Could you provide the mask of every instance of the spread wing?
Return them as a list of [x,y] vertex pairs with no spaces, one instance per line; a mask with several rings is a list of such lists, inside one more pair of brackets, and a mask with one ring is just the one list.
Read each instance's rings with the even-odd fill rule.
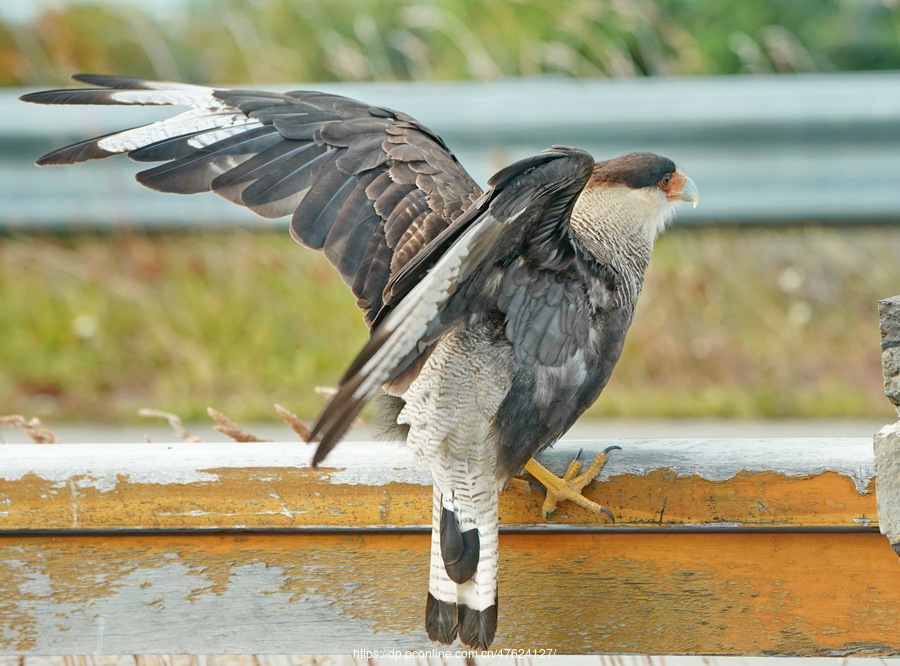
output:
[[355,294],[369,326],[383,305],[383,292],[389,280],[477,199],[482,192],[438,136],[405,114],[335,95],[303,91],[280,93],[215,89],[192,85],[110,76],[78,75],[74,79],[100,87],[88,89],[44,91],[23,96],[24,101],[46,104],[153,105],[189,106],[190,110],[165,120],[73,144],[39,158],[38,165],[70,164],[124,153],[136,161],[163,163],[138,173],[138,181],[162,192],[189,193],[211,191],[270,219],[291,215],[291,234],[300,243],[323,252]]
[[402,373],[447,330],[462,320],[472,323],[482,317],[502,318],[504,334],[520,364],[560,366],[588,345],[590,317],[589,284],[593,278],[584,265],[584,258],[570,235],[569,220],[574,203],[588,181],[595,161],[587,152],[571,148],[555,147],[503,169],[490,180],[491,188],[399,271],[385,289],[385,305],[375,321],[372,337],[345,373],[338,391],[311,432],[311,439],[320,441],[313,463],[319,463],[335,445],[363,406],[382,386]]

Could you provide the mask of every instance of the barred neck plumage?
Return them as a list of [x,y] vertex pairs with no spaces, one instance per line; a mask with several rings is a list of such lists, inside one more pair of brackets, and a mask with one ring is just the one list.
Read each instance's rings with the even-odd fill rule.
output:
[[601,225],[589,218],[581,211],[576,208],[571,217],[571,227],[574,238],[595,261],[612,266],[621,278],[621,288],[615,295],[616,305],[630,304],[634,305],[640,293],[645,272],[649,264],[653,241],[638,233],[629,233],[628,225],[620,225],[606,219]]
[[597,261],[612,266],[621,276],[622,291],[617,296],[618,304],[628,303],[634,305],[640,292],[655,240],[664,229],[673,216],[675,207],[663,197],[648,189],[632,189],[622,185],[587,187],[577,200],[570,219],[570,225],[574,239]]

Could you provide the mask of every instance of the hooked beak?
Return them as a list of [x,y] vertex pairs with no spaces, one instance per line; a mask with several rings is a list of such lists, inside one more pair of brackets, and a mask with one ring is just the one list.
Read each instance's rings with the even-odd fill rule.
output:
[[675,173],[681,176],[681,188],[675,187],[669,197],[692,203],[695,209],[699,201],[699,192],[697,187],[691,179],[679,171]]

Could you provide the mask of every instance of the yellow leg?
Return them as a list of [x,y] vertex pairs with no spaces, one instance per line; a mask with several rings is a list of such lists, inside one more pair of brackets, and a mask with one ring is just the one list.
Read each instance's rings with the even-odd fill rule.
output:
[[614,517],[610,511],[601,505],[588,499],[582,495],[582,491],[596,476],[607,460],[609,451],[621,447],[613,446],[598,454],[584,472],[579,474],[582,464],[577,457],[572,462],[562,478],[556,476],[533,458],[526,463],[525,469],[546,488],[546,495],[542,510],[543,519],[548,520],[560,501],[569,500],[591,511],[604,514],[614,521]]

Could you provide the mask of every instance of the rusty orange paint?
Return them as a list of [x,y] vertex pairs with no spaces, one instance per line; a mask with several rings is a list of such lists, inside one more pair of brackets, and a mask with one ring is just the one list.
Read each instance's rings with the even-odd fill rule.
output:
[[[606,505],[623,525],[670,525],[732,523],[759,526],[849,526],[876,523],[877,515],[873,481],[865,495],[858,492],[852,478],[830,471],[808,476],[793,477],[774,472],[742,472],[727,480],[712,481],[696,476],[680,476],[668,469],[660,469],[643,476],[617,476],[601,484],[593,483],[586,491],[588,497]],[[597,517],[575,505],[567,504],[560,507],[582,521],[600,522]]]
[[[4,509],[0,514],[0,530],[57,529],[158,529],[344,527],[429,526],[431,519],[430,486],[407,483],[388,483],[376,486],[334,483],[329,469],[230,468],[201,470],[215,476],[215,480],[186,483],[136,483],[121,474],[112,490],[103,490],[74,475],[65,482],[49,481],[31,474],[3,483]],[[878,523],[874,493],[859,494],[851,478],[834,472],[792,478],[773,472],[742,473],[722,482],[692,476],[678,476],[670,470],[658,470],[642,476],[623,475],[589,485],[584,494],[611,509],[620,526],[672,526],[690,524],[733,524],[753,526],[854,526]],[[539,494],[518,483],[501,495],[500,513],[502,526],[542,525]],[[566,525],[608,525],[607,519],[568,503],[560,505],[551,522]]]
[[[615,652],[666,654],[900,654],[900,564],[886,539],[876,534],[755,533],[701,534],[530,534],[501,534],[500,625],[495,648],[553,648],[560,653]],[[0,539],[0,650],[39,651],[47,637],[37,632],[37,614],[56,615],[57,631],[70,633],[79,612],[59,609],[86,608],[98,614],[106,599],[119,599],[112,607],[123,613],[140,611],[124,601],[149,609],[168,627],[180,617],[193,617],[192,630],[200,640],[205,626],[223,621],[217,616],[194,617],[192,609],[201,600],[218,599],[223,609],[236,602],[257,608],[260,626],[247,635],[266,634],[267,602],[297,617],[298,628],[312,600],[324,601],[346,619],[348,638],[361,625],[375,637],[381,632],[420,634],[430,538],[423,534],[192,534],[177,535],[7,536]],[[190,583],[177,594],[166,587],[173,561]],[[251,564],[263,564],[267,573],[277,572],[277,584],[267,578],[255,583]],[[23,561],[30,563],[31,572],[14,566]],[[47,582],[41,587],[28,583],[37,577]],[[242,576],[241,597],[232,596]]]

